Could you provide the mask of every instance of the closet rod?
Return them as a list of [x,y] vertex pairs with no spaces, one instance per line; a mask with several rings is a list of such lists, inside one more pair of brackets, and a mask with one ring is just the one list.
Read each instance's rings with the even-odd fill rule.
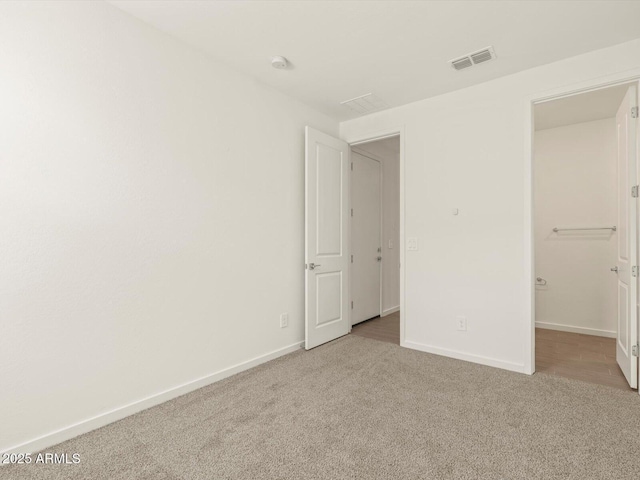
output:
[[618,227],[614,226],[610,226],[612,227],[586,227],[578,228],[580,227],[570,228],[563,228],[555,227],[553,228],[553,232],[566,231],[589,230],[609,230],[616,231]]

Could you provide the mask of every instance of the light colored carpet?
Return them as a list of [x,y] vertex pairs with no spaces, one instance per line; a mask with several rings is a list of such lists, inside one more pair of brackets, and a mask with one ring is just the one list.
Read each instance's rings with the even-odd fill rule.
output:
[[81,454],[80,466],[1,466],[0,478],[11,479],[288,479],[637,479],[640,471],[640,396],[631,392],[542,374],[531,377],[401,348],[391,344],[350,335],[314,350],[297,352],[46,450]]

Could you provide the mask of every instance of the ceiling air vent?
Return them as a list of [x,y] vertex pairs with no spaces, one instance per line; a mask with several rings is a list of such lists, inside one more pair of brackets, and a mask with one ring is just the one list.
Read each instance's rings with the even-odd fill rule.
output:
[[366,114],[381,110],[388,108],[388,104],[372,93],[368,93],[339,103],[340,104],[360,114]]
[[481,50],[470,55],[471,59],[474,64],[479,64],[491,60],[495,58],[495,54],[492,48],[488,46],[488,48]]
[[454,69],[459,70],[473,66],[473,64],[470,58],[468,57],[464,57],[450,61]]
[[480,50],[455,59],[450,61],[453,68],[457,70],[461,70],[478,64],[483,63],[496,58],[496,56],[493,47],[490,46]]

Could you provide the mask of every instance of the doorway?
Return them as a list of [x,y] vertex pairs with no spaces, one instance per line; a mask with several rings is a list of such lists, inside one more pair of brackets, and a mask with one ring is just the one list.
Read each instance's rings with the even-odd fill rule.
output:
[[[347,141],[327,134],[308,126],[305,129],[305,285],[305,338],[304,347],[308,350],[341,337],[352,331],[351,308],[351,184],[351,148],[396,136],[397,160],[393,175],[385,174],[384,159],[379,159],[382,163],[382,226],[387,216],[383,209],[390,208],[397,214],[396,237],[390,237],[386,240],[387,252],[394,251],[399,259],[395,266],[381,271],[381,305],[378,311],[381,318],[398,313],[399,333],[399,345],[404,345],[404,316],[401,311],[404,300],[404,280],[401,268],[404,258],[403,206],[403,174],[404,156],[403,145],[404,131],[402,127],[382,131],[364,138],[351,138]],[[385,288],[385,271],[395,273],[397,277],[396,304],[386,307],[384,292],[393,291]],[[393,196],[395,202],[384,201],[385,187],[394,174],[396,179],[397,191]],[[379,251],[381,269],[385,264],[385,256],[389,261],[393,256]],[[369,151],[368,156],[376,155]],[[392,238],[398,238],[397,243]]]
[[384,138],[351,146],[351,290],[351,313],[352,333],[369,338],[400,344],[400,169],[400,139],[399,134]]
[[637,225],[636,198],[632,190],[637,184],[635,135],[637,128],[633,110],[637,103],[637,85],[633,83],[613,86],[542,102],[534,106],[533,173],[533,226],[535,289],[535,371],[626,389],[637,388],[638,373],[637,358],[633,353],[637,346]]

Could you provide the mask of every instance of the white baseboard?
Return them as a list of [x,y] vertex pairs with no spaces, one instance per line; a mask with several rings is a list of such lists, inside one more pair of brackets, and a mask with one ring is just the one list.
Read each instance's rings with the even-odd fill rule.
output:
[[382,311],[381,315],[379,316],[383,317],[399,311],[400,311],[400,306],[396,306]]
[[520,373],[526,373],[523,364],[518,364],[488,357],[465,353],[463,352],[427,345],[409,341],[403,341],[400,346],[425,352],[479,364],[503,369]]
[[297,350],[303,346],[304,342],[298,342],[288,346],[268,353],[200,378],[142,399],[52,432],[46,434],[10,448],[0,453],[30,453],[39,451],[124,418],[221,380]]
[[617,338],[617,332],[613,331],[604,330],[581,327],[559,324],[544,322],[535,322],[536,328],[547,329],[575,333],[612,338]]

